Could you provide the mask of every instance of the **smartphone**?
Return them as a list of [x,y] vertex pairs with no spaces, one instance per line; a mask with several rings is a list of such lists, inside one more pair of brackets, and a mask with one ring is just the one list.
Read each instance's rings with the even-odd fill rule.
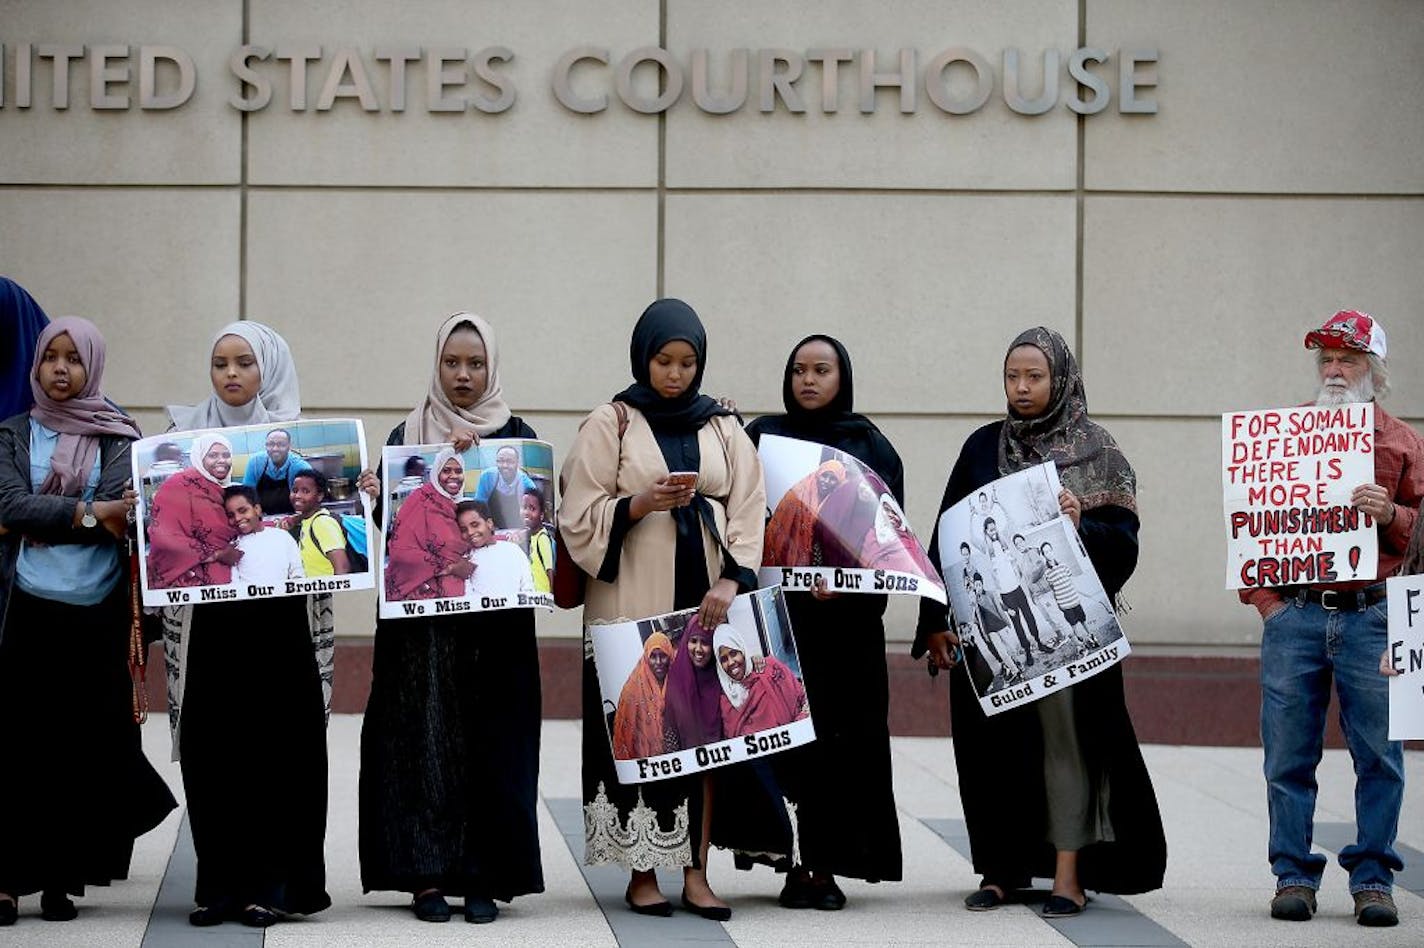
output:
[[698,476],[698,472],[694,471],[689,472],[685,471],[670,472],[667,479],[667,483],[677,486],[687,488],[694,488]]

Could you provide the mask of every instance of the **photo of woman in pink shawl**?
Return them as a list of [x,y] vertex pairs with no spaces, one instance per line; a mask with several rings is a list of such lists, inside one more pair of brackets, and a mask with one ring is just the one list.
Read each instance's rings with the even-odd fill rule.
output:
[[694,614],[689,620],[681,636],[666,682],[663,719],[666,753],[690,749],[723,739],[720,703],[723,693],[718,677],[712,643],[713,635],[702,627]]
[[227,584],[231,582],[233,566],[242,554],[232,545],[238,535],[224,509],[223,494],[232,466],[232,445],[222,434],[212,433],[198,436],[188,452],[192,466],[166,479],[158,489],[150,505],[150,518],[146,528],[148,581],[151,588],[185,587]]
[[934,581],[938,574],[906,524],[903,515],[891,494],[887,492],[881,494],[873,525],[866,533],[862,545],[861,556],[863,568],[892,570],[919,575]]
[[773,656],[763,657],[748,649],[742,634],[730,624],[725,623],[717,627],[713,639],[718,675],[724,693],[720,699],[723,730],[725,737],[736,737],[782,726],[810,716],[804,687],[785,664]]
[[462,499],[465,473],[462,458],[451,448],[444,448],[436,455],[432,479],[413,491],[395,514],[391,525],[385,569],[386,598],[393,601],[458,597],[465,595],[465,581],[473,571],[473,565],[465,556],[468,544],[461,534],[455,515],[456,504]]
[[836,460],[826,460],[814,471],[795,484],[779,501],[767,525],[762,563],[766,566],[823,565],[821,538],[818,528],[818,517],[823,506],[829,497],[847,482],[846,466]]

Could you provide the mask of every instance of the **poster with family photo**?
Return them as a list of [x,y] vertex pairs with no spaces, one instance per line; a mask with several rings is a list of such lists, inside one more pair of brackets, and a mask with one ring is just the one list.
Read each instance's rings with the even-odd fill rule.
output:
[[990,715],[1024,704],[1091,677],[1122,660],[1131,651],[1110,601],[1070,519],[1061,514],[1057,499],[1061,486],[1054,464],[1047,462],[1037,467],[1016,472],[981,488],[944,512],[937,527],[943,574],[950,601],[950,620],[962,644],[963,658],[984,712]]
[[383,579],[378,599],[381,618],[404,618],[516,608],[553,608],[552,577],[554,568],[553,483],[553,448],[546,442],[521,439],[491,439],[457,453],[451,444],[387,446],[383,449],[383,540],[380,546]]
[[899,505],[881,477],[853,456],[819,443],[766,434],[758,442],[770,511],[759,578],[764,585],[779,584],[787,589],[809,591],[818,581],[833,592],[916,595],[946,603],[945,592],[937,573]]
[[724,622],[711,631],[700,626],[696,608],[633,621],[588,626],[608,734],[619,781],[626,784],[661,780],[757,758],[811,742],[815,734],[789,618],[780,587],[772,586],[735,597]]
[[139,492],[138,529],[142,597],[145,606],[183,605],[373,588],[374,580],[366,543],[370,535],[368,503],[354,487],[367,462],[363,425],[355,419],[311,420],[169,433],[136,441],[132,451],[133,481]]

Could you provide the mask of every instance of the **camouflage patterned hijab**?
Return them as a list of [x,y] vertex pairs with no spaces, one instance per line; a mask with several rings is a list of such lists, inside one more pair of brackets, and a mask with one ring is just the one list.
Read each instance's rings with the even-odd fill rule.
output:
[[1026,344],[1042,350],[1050,366],[1051,390],[1048,408],[1039,416],[1029,419],[1019,417],[1011,406],[999,437],[998,470],[1004,475],[1051,460],[1055,462],[1062,484],[1080,498],[1084,510],[1112,504],[1137,512],[1134,471],[1111,435],[1088,417],[1084,385],[1075,359],[1061,334],[1043,327],[1035,327],[1016,336],[1006,353]]

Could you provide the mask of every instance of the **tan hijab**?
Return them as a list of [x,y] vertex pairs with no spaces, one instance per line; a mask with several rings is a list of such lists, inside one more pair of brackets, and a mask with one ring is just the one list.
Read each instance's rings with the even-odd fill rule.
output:
[[[406,417],[404,443],[408,445],[448,443],[455,428],[472,428],[482,437],[489,435],[506,425],[512,414],[503,397],[498,370],[498,347],[492,328],[483,317],[461,310],[448,317],[438,331],[435,349],[434,367],[427,396],[421,404]],[[473,325],[480,336],[486,349],[487,367],[487,386],[479,401],[468,409],[461,409],[448,400],[440,384],[439,371],[441,352],[450,335],[462,323]]]

